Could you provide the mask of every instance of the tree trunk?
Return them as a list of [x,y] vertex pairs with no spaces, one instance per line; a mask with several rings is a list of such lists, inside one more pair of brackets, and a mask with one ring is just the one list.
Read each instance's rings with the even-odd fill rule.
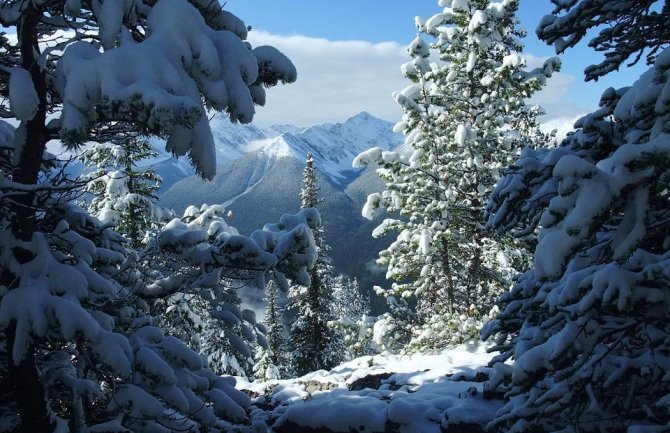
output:
[[[27,185],[36,185],[42,158],[49,136],[45,125],[47,93],[45,73],[40,67],[37,60],[39,55],[38,36],[37,28],[42,16],[42,10],[32,7],[23,11],[21,21],[17,28],[18,35],[21,45],[22,68],[29,72],[39,99],[38,110],[33,119],[22,122],[19,128],[25,128],[24,143],[19,143],[21,154],[12,175],[13,181]],[[11,322],[7,330],[8,372],[13,388],[14,395],[22,423],[22,432],[52,432],[55,426],[48,409],[45,390],[41,381],[33,350],[29,350],[22,359],[16,364],[11,354],[16,338],[16,322]],[[34,194],[27,193],[17,197],[13,204],[12,232],[17,239],[27,242],[31,240],[36,227],[36,213],[34,203]],[[13,252],[19,263],[24,264],[33,259],[33,255],[30,251],[16,247]],[[9,289],[14,289],[21,284],[15,279],[12,283],[7,285]],[[21,134],[17,134],[17,140],[21,140]]]
[[16,333],[16,322],[12,321],[7,330],[8,364],[8,373],[13,390],[15,400],[21,419],[21,431],[28,433],[43,432],[47,433],[55,430],[55,424],[51,418],[47,406],[46,397],[44,388],[40,380],[40,376],[32,349],[18,365],[14,363],[10,348],[14,345]]
[[[49,139],[49,135],[46,127],[47,95],[47,89],[44,71],[40,68],[38,63],[39,51],[37,26],[42,17],[42,11],[34,8],[23,12],[23,19],[18,28],[21,45],[22,68],[29,72],[39,99],[38,110],[32,120],[22,122],[19,128],[25,128],[26,134],[23,143],[17,143],[22,149],[19,161],[12,173],[13,181],[31,186],[36,184],[44,150]],[[13,222],[13,231],[19,240],[30,241],[35,228],[34,194],[26,193],[16,199],[15,206],[16,218]]]

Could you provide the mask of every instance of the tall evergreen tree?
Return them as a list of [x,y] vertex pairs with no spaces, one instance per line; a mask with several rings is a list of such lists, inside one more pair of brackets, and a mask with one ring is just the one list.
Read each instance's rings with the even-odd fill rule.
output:
[[[320,189],[317,177],[312,154],[307,153],[305,167],[303,171],[303,186],[300,193],[301,204],[301,208],[317,208],[318,204],[323,201],[318,196]],[[323,229],[314,232],[315,239],[322,238],[323,236]],[[317,244],[319,245],[323,244],[322,240]]]
[[[308,287],[296,286],[291,288],[291,303],[298,313],[290,332],[291,368],[294,374],[300,376],[315,370],[332,368],[340,361],[342,352],[342,336],[340,332],[329,324],[336,319],[334,312],[334,300],[331,281],[333,277],[333,272],[328,255],[329,248],[324,238],[323,225],[312,230],[318,254],[316,262],[310,271],[310,283]],[[319,187],[312,155],[308,153],[303,174],[303,187],[300,193],[303,209],[317,207],[320,201],[318,195]]]
[[[369,195],[363,214],[370,218],[378,211],[398,212],[401,217],[387,219],[374,231],[373,236],[396,232],[397,237],[390,247],[380,252],[378,263],[387,268],[387,277],[396,281],[387,295],[417,298],[417,312],[422,326],[420,338],[425,346],[440,346],[446,343],[432,331],[444,328],[444,321],[472,310],[471,304],[484,313],[492,307],[497,294],[509,287],[512,276],[526,265],[525,246],[513,241],[501,239],[485,229],[483,215],[487,197],[497,180],[500,172],[523,147],[543,144],[546,137],[539,133],[537,119],[542,110],[525,104],[524,100],[544,86],[546,79],[560,66],[556,59],[547,60],[543,66],[526,73],[520,39],[525,33],[517,28],[517,1],[471,0],[467,1],[440,1],[445,10],[425,21],[417,20],[420,35],[407,47],[412,60],[401,68],[412,85],[393,95],[405,113],[394,129],[406,135],[405,144],[400,152],[388,152],[376,147],[361,154],[353,163],[359,165],[375,162],[383,167],[377,171],[386,182],[386,191]],[[439,63],[430,64],[431,48]],[[434,42],[429,46],[422,36],[433,38]]]
[[[533,266],[501,300],[505,309],[483,331],[484,338],[496,336],[500,354],[493,361],[491,380],[485,384],[485,392],[504,393],[508,401],[488,426],[495,432],[662,432],[670,430],[670,220],[670,91],[670,39],[666,38],[670,22],[668,2],[578,0],[567,2],[555,0],[555,15],[543,18],[537,34],[561,50],[578,42],[591,27],[607,24],[589,44],[607,52],[603,62],[586,69],[587,80],[600,77],[619,65],[632,53],[647,54],[653,66],[630,87],[605,90],[598,110],[577,121],[576,128],[557,148],[525,151],[493,193],[489,205],[489,225],[500,230],[539,231]],[[513,364],[502,362],[514,358]]]

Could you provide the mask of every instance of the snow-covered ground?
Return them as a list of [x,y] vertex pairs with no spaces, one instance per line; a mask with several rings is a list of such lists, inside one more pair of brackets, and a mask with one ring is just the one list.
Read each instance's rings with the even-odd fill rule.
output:
[[362,357],[343,364],[328,372],[321,370],[296,379],[251,383],[238,379],[237,387],[254,396],[251,414],[254,432],[363,432],[438,433],[446,431],[476,431],[488,421],[502,404],[501,399],[483,399],[483,382],[488,376],[486,365],[491,357],[483,343],[468,343],[436,354],[407,356],[381,355]]

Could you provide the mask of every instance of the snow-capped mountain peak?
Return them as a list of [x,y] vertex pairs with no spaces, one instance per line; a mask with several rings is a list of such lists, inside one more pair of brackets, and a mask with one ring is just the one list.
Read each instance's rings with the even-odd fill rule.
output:
[[259,152],[276,159],[287,157],[291,157],[299,160],[304,161],[306,153],[301,139],[292,133],[285,133],[270,140],[263,140],[263,145],[258,150]]

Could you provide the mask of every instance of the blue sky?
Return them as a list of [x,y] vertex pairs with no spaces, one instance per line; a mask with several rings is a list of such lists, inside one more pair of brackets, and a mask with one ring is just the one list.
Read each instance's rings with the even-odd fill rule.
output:
[[[370,98],[370,108],[366,110],[389,120],[398,120],[400,111],[394,112],[392,108],[382,108],[381,101],[373,101],[372,87],[379,86],[378,96],[391,106],[390,91],[401,89],[407,83],[399,75],[399,65],[408,59],[403,53],[395,57],[385,50],[402,49],[415,37],[414,17],[418,15],[426,18],[441,11],[436,0],[342,0],[334,1],[312,0],[227,0],[224,7],[253,27],[250,38],[252,44],[269,43],[277,46],[295,61],[299,74],[299,82],[284,89],[271,89],[268,96],[268,108],[259,108],[258,123],[283,123],[308,124],[324,121],[340,121],[347,117],[347,103],[352,115],[366,107],[361,99]],[[548,118],[567,119],[594,109],[603,90],[610,86],[619,87],[631,84],[646,67],[641,64],[632,69],[612,74],[596,83],[583,83],[583,69],[602,56],[589,48],[585,41],[561,56],[563,67],[560,75],[537,100],[548,110]],[[538,40],[533,32],[542,16],[550,13],[553,7],[549,0],[521,0],[519,15],[522,28],[528,30],[525,53],[538,58],[554,55],[553,48]],[[350,93],[347,98],[329,98],[329,92]],[[352,84],[365,91],[359,97],[349,88]],[[337,83],[337,68],[341,68],[342,81]],[[347,43],[351,46],[351,59],[347,57]],[[301,96],[299,92],[310,92],[312,97]],[[323,86],[319,86],[318,79],[323,76]],[[291,93],[298,95],[291,104]],[[399,86],[393,89],[391,80]],[[363,80],[367,85],[352,80]],[[322,105],[318,96],[322,92]],[[275,104],[280,106],[272,113]]]

